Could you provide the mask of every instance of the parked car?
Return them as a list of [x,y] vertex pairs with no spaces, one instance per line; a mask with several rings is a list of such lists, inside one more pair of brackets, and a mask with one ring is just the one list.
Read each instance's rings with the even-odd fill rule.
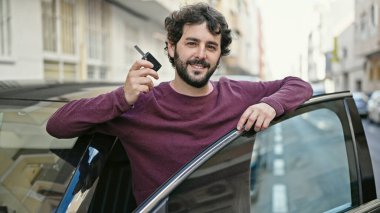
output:
[[213,143],[189,162],[140,205],[137,207],[132,193],[131,172],[129,160],[119,140],[113,136],[100,134],[84,135],[77,138],[61,140],[48,135],[45,130],[47,119],[60,107],[68,101],[82,97],[91,97],[109,90],[116,85],[81,84],[83,85],[48,85],[0,91],[0,212],[183,212],[380,212],[380,202],[377,198],[371,159],[365,135],[359,114],[351,94],[347,92],[321,95],[313,98],[294,111],[275,119],[269,128],[261,132],[240,132],[234,129]]
[[380,123],[380,90],[375,90],[371,95],[368,102],[368,119],[373,122]]
[[367,117],[368,115],[368,97],[366,93],[362,92],[359,92],[357,91],[352,93],[353,95],[354,100],[359,113],[361,117]]

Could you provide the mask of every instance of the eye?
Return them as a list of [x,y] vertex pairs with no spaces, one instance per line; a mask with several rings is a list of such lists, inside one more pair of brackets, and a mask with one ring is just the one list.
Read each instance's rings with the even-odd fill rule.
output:
[[211,51],[216,51],[217,50],[217,46],[215,45],[207,45],[207,48]]
[[190,41],[186,43],[187,46],[194,47],[198,44],[197,43],[193,41]]

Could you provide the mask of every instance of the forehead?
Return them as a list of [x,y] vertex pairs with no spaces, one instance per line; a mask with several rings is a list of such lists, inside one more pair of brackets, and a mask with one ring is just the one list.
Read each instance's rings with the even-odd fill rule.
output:
[[221,41],[221,34],[219,34],[213,35],[209,30],[206,23],[205,22],[201,24],[188,24],[184,25],[183,30],[183,34],[181,38],[182,39],[194,38],[205,42],[209,41],[218,43],[219,45]]

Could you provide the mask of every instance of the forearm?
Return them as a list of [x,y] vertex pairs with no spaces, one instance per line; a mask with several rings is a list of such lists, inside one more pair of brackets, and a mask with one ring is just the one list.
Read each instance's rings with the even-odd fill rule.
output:
[[124,97],[124,93],[122,88],[119,88],[111,92],[89,99],[82,99],[73,101],[68,103],[54,113],[48,121],[46,128],[47,132],[53,136],[59,138],[72,138],[89,132],[99,124],[109,121],[127,111],[129,107]]
[[306,101],[309,100],[313,92],[312,88],[310,84],[298,78],[294,77],[288,77],[283,79],[278,90],[269,96],[262,99],[261,101],[270,105],[276,110],[276,115],[278,116],[295,109]]

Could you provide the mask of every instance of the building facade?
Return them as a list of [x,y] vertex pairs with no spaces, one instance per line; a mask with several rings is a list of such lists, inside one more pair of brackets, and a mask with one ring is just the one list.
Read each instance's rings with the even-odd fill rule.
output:
[[355,91],[361,91],[365,90],[367,79],[363,74],[364,70],[364,57],[358,57],[355,50],[355,23],[352,23],[349,27],[344,30],[336,39],[336,55],[334,60],[332,63],[332,72],[331,76],[335,87],[335,91],[348,91],[346,90]]
[[[356,91],[362,91],[366,93],[371,93],[372,91],[380,89],[380,43],[379,24],[380,20],[379,13],[379,8],[380,0],[355,0],[353,6],[353,19],[349,18],[342,22],[347,24],[334,24],[332,29],[344,29],[342,30],[337,30],[324,40],[320,39],[323,31],[323,21],[319,22],[322,24],[317,28],[322,33],[311,33],[309,39],[311,41],[313,36],[319,39],[320,44],[312,46],[313,42],[309,43],[309,75],[312,82],[320,81],[325,86],[326,82],[330,82],[331,89],[327,91],[341,91],[345,90]],[[333,12],[337,11],[332,3],[336,5],[339,0],[330,1],[329,7]],[[324,49],[319,47],[330,43],[330,48]],[[315,55],[319,55],[319,60],[324,62],[317,63],[318,60],[314,59]],[[351,16],[349,15],[339,15],[334,13],[332,14],[338,17]],[[352,10],[348,9],[344,12],[350,14]],[[316,66],[319,66],[319,72],[316,71]],[[322,72],[321,76],[317,75]],[[325,57],[321,57],[323,53]]]
[[379,10],[380,0],[356,0],[355,9],[355,30],[354,34],[355,40],[355,52],[358,57],[363,59],[362,85],[362,90],[366,92],[370,92],[377,89],[380,89],[380,42],[379,23],[380,19],[379,14]]
[[260,11],[255,2],[256,1],[240,0],[216,0],[208,2],[224,14],[229,25],[232,31],[233,39],[231,46],[231,52],[229,56],[224,58],[222,70],[223,74],[245,74],[258,76],[264,79],[265,66],[264,65],[264,53],[262,33],[261,24],[262,26]]
[[335,91],[335,84],[333,79],[335,63],[337,59],[336,44],[337,46],[337,38],[354,20],[354,0],[333,0],[329,1],[321,1],[317,2],[314,8],[314,15],[312,27],[308,39],[308,69],[307,67],[309,80],[312,84],[316,93],[325,92],[331,92]]
[[[151,52],[163,65],[170,66],[164,51],[165,31],[164,33],[163,19],[169,12],[178,7],[176,1],[167,0],[165,4],[158,2],[134,1],[130,4],[125,1],[79,0],[2,0],[0,4],[0,17],[2,21],[0,27],[0,81],[51,81],[62,82],[101,81],[124,81],[129,68],[133,62],[142,56],[134,49],[134,45],[139,45],[142,50]],[[161,79],[169,79],[172,74],[171,70],[161,71]]]
[[[0,5],[0,64],[0,82],[35,81],[68,82],[97,81],[124,81],[129,68],[135,60],[142,56],[133,48],[137,44],[142,50],[153,54],[163,66],[160,70],[160,81],[166,81],[173,78],[174,73],[171,65],[164,50],[166,37],[164,26],[164,18],[172,11],[179,8],[179,6],[200,1],[156,0],[152,1],[134,0],[27,0],[1,0]],[[221,65],[218,71],[224,74],[237,74],[264,75],[264,51],[260,26],[260,13],[254,1],[242,0],[211,0],[206,2],[217,8],[225,15],[233,34],[232,50],[230,55],[222,59]]]

